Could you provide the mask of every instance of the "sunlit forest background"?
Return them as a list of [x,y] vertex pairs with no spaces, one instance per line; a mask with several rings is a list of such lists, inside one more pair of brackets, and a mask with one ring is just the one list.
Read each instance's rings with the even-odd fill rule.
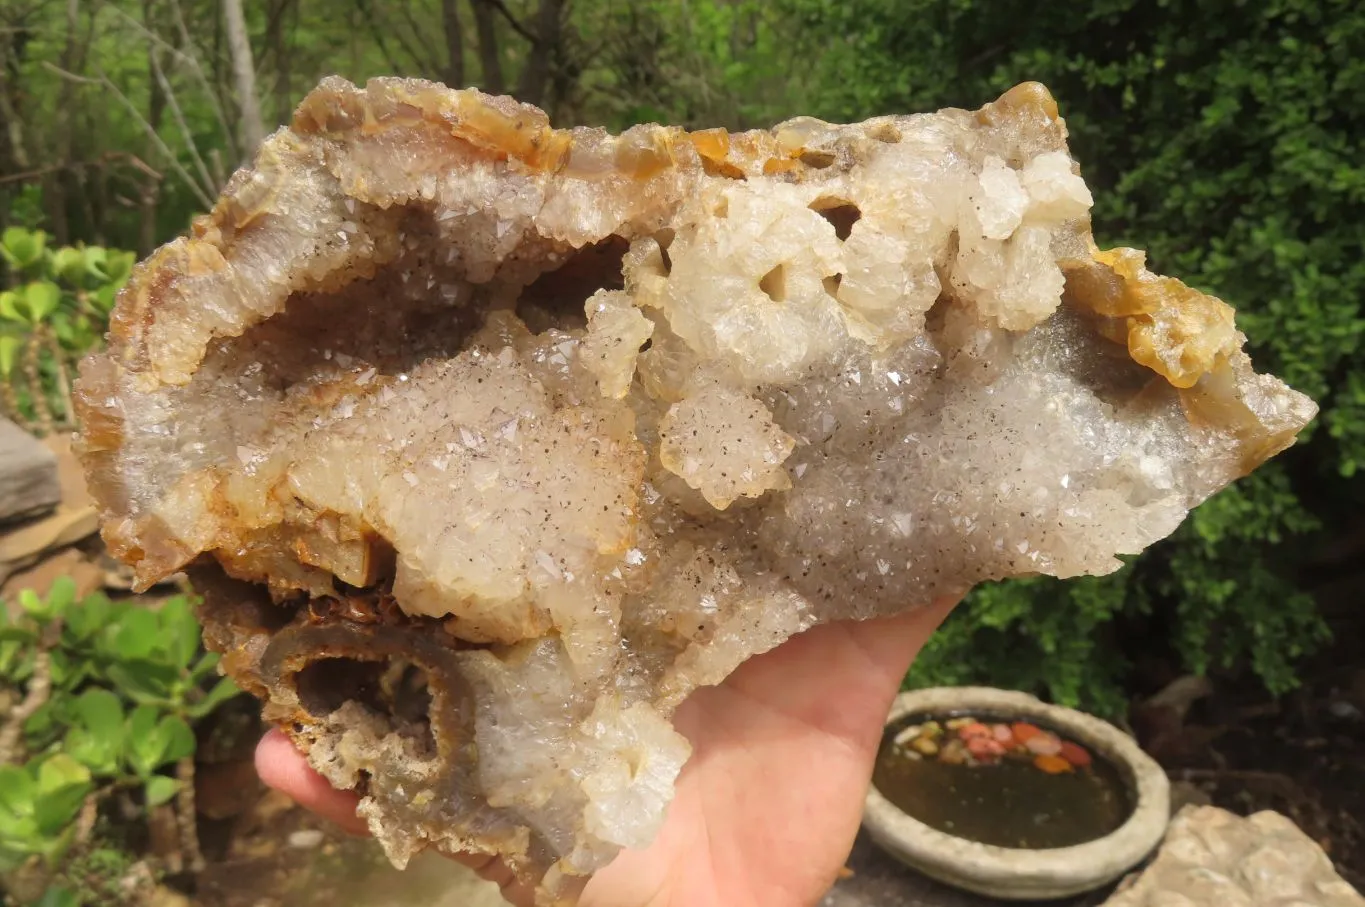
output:
[[[1365,548],[1365,355],[1361,301],[1365,283],[1365,11],[1345,0],[785,0],[0,0],[0,222],[11,244],[0,280],[13,294],[0,347],[6,379],[20,376],[14,353],[47,312],[42,296],[26,297],[35,240],[48,247],[145,253],[183,230],[319,78],[334,73],[354,81],[395,73],[510,94],[546,109],[556,123],[620,127],[651,120],[694,126],[759,127],[802,113],[836,121],[947,106],[977,106],[1020,80],[1040,79],[1057,95],[1085,176],[1096,191],[1095,224],[1100,241],[1148,248],[1154,265],[1233,302],[1258,362],[1319,400],[1323,414],[1299,446],[1199,509],[1178,533],[1112,576],[1065,583],[1032,579],[978,590],[920,659],[910,683],[990,681],[1115,715],[1136,690],[1184,671],[1212,671],[1284,693],[1295,685],[1301,660],[1337,640],[1362,638],[1361,563]],[[54,374],[99,339],[65,324],[55,359],[36,358],[34,368]],[[10,395],[21,417],[61,403]],[[90,265],[100,279],[117,280],[106,264]]]

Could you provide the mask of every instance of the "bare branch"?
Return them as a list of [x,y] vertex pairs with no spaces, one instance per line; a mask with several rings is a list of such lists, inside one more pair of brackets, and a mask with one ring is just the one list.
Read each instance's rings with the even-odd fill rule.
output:
[[[177,59],[187,63],[193,73],[198,79],[216,115],[226,143],[232,145],[234,135],[220,99],[196,55],[184,53],[180,48],[171,47]],[[194,47],[185,23],[179,0],[170,0],[169,4],[181,42],[184,47]]]
[[197,814],[195,796],[195,763],[193,755],[179,760],[176,765],[176,774],[181,786],[176,797],[176,815],[180,838],[180,848],[188,870],[196,874],[204,869],[205,863],[200,844],[197,826]]
[[492,94],[504,94],[506,90],[499,53],[493,9],[486,0],[471,0],[477,32],[481,72],[481,87]]
[[158,61],[154,52],[148,55],[153,74],[160,88],[195,165],[204,186],[214,191],[220,188],[210,175],[203,159],[198,150],[196,141],[185,120],[174,91]]
[[50,166],[18,173],[0,175],[0,184],[11,182],[25,181],[40,176],[64,169],[64,165],[50,165]]
[[45,346],[54,363],[59,397],[62,404],[62,424],[75,422],[75,414],[69,373],[64,352],[55,333],[45,324],[34,329],[42,333]]
[[[44,385],[41,369],[41,356],[46,324],[38,323],[33,325],[25,345],[22,368],[28,385],[30,404],[34,412],[36,432],[40,437],[47,437],[53,434],[55,423]],[[42,701],[47,699],[47,691],[43,691]],[[0,744],[0,753],[6,752]]]
[[386,42],[382,31],[379,27],[368,4],[363,0],[356,0],[356,7],[368,23],[376,44],[384,57],[387,64],[394,74],[402,74],[403,70],[391,53]]
[[[229,126],[225,113],[198,60],[192,55],[166,40],[151,29],[116,6],[111,5],[102,8],[110,9],[144,38],[169,53],[176,62],[186,65],[196,77],[204,91],[207,100],[214,112],[226,141],[231,142],[233,134]],[[184,23],[177,0],[172,0],[170,5],[176,19],[177,28],[183,43],[187,46],[193,47]],[[173,94],[163,84],[163,89],[169,97]]]
[[404,18],[424,52],[423,65],[429,69],[433,75],[441,70],[440,62],[442,55],[428,40],[423,27],[414,19],[411,8],[411,4],[405,1],[398,4]]
[[227,33],[230,59],[240,116],[243,160],[248,160],[256,154],[264,139],[265,132],[257,95],[253,58],[241,0],[222,0],[222,7]]
[[61,621],[54,621],[42,630],[38,639],[33,668],[26,693],[23,699],[9,714],[0,730],[0,764],[11,764],[23,760],[21,741],[24,724],[49,700],[51,692],[51,670],[50,649],[55,645],[60,634]]
[[207,209],[211,209],[213,205],[210,195],[181,164],[172,150],[166,144],[141,114],[126,95],[105,75],[97,79],[79,76],[64,71],[47,61],[43,61],[41,65],[61,77],[84,83],[102,86],[120,101],[166,159],[172,168],[192,191],[199,202]]
[[503,0],[483,0],[501,14],[515,31],[535,46],[540,45],[540,39],[519,22],[507,6]]

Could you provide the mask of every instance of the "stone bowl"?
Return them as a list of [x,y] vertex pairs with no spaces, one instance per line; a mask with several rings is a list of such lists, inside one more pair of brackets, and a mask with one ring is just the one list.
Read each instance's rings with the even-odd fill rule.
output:
[[1151,853],[1162,839],[1169,820],[1169,783],[1163,770],[1127,735],[1109,723],[1078,711],[1048,704],[1026,693],[979,687],[932,688],[900,694],[894,702],[887,724],[912,714],[984,713],[1035,723],[1075,740],[1115,766],[1127,785],[1134,805],[1130,816],[1118,829],[1103,837],[1075,846],[1035,850],[985,845],[933,829],[902,811],[872,786],[868,787],[862,822],[873,840],[890,854],[922,874],[949,885],[975,893],[1006,900],[1033,900],[1068,897],[1097,889],[1117,880]]

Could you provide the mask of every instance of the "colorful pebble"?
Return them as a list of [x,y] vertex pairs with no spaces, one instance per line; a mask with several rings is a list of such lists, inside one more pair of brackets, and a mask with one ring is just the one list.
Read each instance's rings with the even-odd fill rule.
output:
[[1057,774],[1074,771],[1072,764],[1065,759],[1058,755],[1043,754],[1035,757],[1033,764],[1040,770],[1049,774]]
[[1082,768],[1092,765],[1092,757],[1084,748],[1070,741],[1063,741],[1058,754],[1074,767]]
[[968,740],[979,737],[992,737],[993,735],[989,727],[982,723],[978,722],[974,722],[960,729],[959,734],[963,740]]
[[913,749],[926,756],[933,756],[939,752],[939,746],[935,741],[926,736],[922,736],[915,739],[911,744]]
[[916,760],[927,757],[952,765],[992,765],[1007,755],[1030,759],[1036,768],[1049,774],[1059,774],[1090,766],[1094,758],[1085,748],[1028,722],[987,724],[971,716],[959,716],[942,722],[930,721],[905,727],[895,736],[895,744],[903,748],[907,757]]
[[1042,732],[1028,740],[1024,743],[1028,750],[1036,755],[1045,756],[1056,756],[1061,752],[1062,742],[1054,733]]
[[993,760],[1005,754],[1005,747],[991,736],[973,736],[966,741],[967,750],[976,758],[980,760]]
[[914,739],[922,735],[923,731],[923,726],[918,724],[908,726],[897,733],[894,739],[894,744],[902,747],[909,746]]

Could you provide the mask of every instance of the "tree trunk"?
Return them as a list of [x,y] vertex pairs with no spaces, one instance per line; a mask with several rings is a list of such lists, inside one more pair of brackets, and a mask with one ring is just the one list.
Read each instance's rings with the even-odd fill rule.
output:
[[267,29],[267,44],[275,66],[274,101],[276,123],[287,123],[290,119],[294,104],[291,86],[291,61],[286,34],[285,19],[289,13],[292,0],[272,0]]
[[[149,78],[149,92],[147,122],[153,131],[159,130],[166,102],[160,80],[154,76],[158,69],[161,51],[150,35],[155,33],[154,0],[143,0],[143,23],[149,33],[147,41],[147,55]],[[139,203],[139,225],[138,252],[141,257],[146,257],[155,249],[157,237],[157,211],[159,199],[160,182],[158,178],[146,173]],[[147,161],[155,160],[158,153],[156,147],[149,139],[143,155]]]
[[[21,32],[17,28],[12,32],[0,31],[0,119],[4,124],[4,135],[0,139],[0,148],[14,168],[12,172],[21,172],[29,167],[19,103],[21,95],[18,84],[11,79],[11,65],[10,58],[15,49],[14,45],[20,38]],[[13,71],[18,72],[18,63],[14,62]]]
[[[52,157],[53,170],[44,181],[44,200],[55,245],[68,245],[71,240],[67,202],[72,150],[72,122],[76,83],[74,79],[62,79],[56,112],[55,141]],[[59,65],[64,72],[75,73],[77,57],[77,36],[79,20],[79,0],[66,0],[66,35]]]
[[263,141],[265,133],[256,90],[254,64],[241,0],[222,0],[222,5],[230,58],[240,114],[239,136],[242,160],[249,160],[255,153]]
[[442,16],[447,53],[447,63],[443,76],[445,83],[452,88],[463,88],[465,81],[465,75],[462,28],[459,16],[458,0],[442,0]]
[[561,46],[563,15],[568,0],[540,0],[534,28],[536,39],[521,74],[516,94],[520,101],[544,107],[551,75],[562,50]]
[[506,94],[506,83],[502,69],[496,31],[495,12],[488,0],[471,0],[477,34],[481,73],[481,86],[484,91],[493,94]]

